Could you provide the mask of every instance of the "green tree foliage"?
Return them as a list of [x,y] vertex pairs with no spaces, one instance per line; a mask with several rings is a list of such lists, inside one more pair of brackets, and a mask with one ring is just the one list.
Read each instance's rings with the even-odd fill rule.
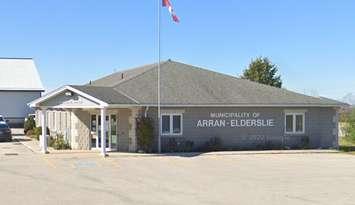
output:
[[281,88],[282,84],[281,76],[277,75],[278,69],[279,68],[268,59],[269,58],[263,57],[258,57],[257,59],[253,60],[252,61],[249,65],[247,69],[245,69],[241,78],[246,79],[248,79],[252,81],[264,84],[276,87]]
[[137,136],[137,142],[140,149],[146,152],[151,152],[154,138],[154,133],[153,122],[151,118],[142,116],[138,118],[137,119],[137,124],[136,128]]
[[352,111],[343,117],[344,122],[346,123],[345,130],[345,137],[349,140],[353,142],[355,142],[355,109],[352,110]]

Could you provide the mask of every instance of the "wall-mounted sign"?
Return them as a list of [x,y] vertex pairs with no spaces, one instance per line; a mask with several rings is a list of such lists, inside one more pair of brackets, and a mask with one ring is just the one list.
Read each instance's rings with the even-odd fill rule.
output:
[[196,127],[201,128],[215,128],[232,127],[236,128],[241,127],[271,127],[275,126],[275,120],[271,118],[266,118],[262,117],[260,113],[256,112],[242,112],[228,113],[220,112],[222,113],[211,112],[209,116],[209,119],[201,119],[197,121]]
[[70,99],[66,101],[63,102],[64,105],[82,105],[84,103],[82,99],[80,98],[76,99]]

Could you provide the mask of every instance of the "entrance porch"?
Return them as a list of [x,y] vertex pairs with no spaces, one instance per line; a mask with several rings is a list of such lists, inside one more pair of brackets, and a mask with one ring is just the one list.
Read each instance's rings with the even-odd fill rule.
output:
[[138,115],[139,108],[115,108],[111,109],[101,108],[93,108],[89,109],[85,108],[72,108],[60,109],[56,108],[46,109],[42,108],[42,109],[37,110],[37,125],[39,125],[43,128],[47,127],[49,131],[48,135],[44,138],[41,136],[40,143],[43,153],[47,153],[47,142],[49,137],[53,138],[61,134],[70,145],[73,150],[100,150],[102,155],[106,155],[106,152],[116,151],[125,152],[135,152],[137,148],[136,135],[136,124],[135,120]]
[[[136,119],[143,108],[137,104],[134,100],[127,97],[126,96],[108,88],[84,86],[64,86],[28,104],[36,110],[37,125],[42,127],[42,135],[40,139],[40,145],[43,153],[47,153],[47,138],[62,135],[64,139],[70,144],[72,150],[100,150],[101,154],[105,156],[107,151],[137,152],[136,127]],[[47,127],[49,131],[48,135],[46,134]]]

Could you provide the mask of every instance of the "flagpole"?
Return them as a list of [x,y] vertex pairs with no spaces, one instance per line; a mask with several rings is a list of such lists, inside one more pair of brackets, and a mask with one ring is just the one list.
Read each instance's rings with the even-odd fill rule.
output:
[[158,40],[158,59],[157,80],[157,100],[158,118],[158,153],[161,153],[161,119],[160,98],[160,70],[161,52],[160,37],[161,11],[161,0],[157,0],[158,4],[158,27],[157,25],[158,31],[157,30],[158,34],[157,33]]

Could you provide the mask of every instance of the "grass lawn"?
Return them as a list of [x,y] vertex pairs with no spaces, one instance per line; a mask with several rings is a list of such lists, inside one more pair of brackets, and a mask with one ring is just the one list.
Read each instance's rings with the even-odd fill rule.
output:
[[355,142],[351,141],[345,137],[343,137],[339,139],[339,145],[342,146],[355,146]]

